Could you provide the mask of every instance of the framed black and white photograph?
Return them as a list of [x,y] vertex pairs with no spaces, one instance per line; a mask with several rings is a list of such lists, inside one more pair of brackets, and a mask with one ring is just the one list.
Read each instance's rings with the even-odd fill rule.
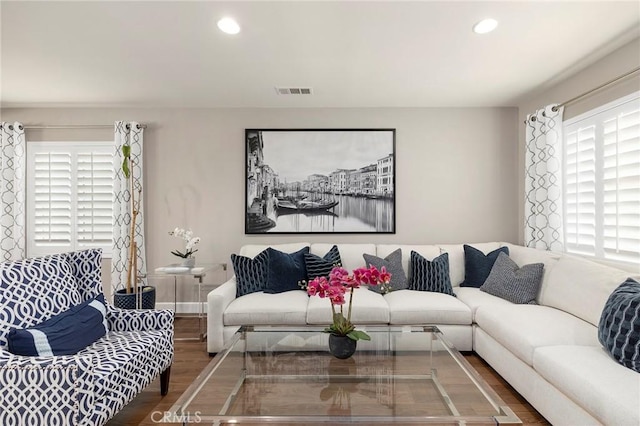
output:
[[246,160],[245,234],[273,233],[278,234],[305,233],[395,233],[395,129],[245,129]]

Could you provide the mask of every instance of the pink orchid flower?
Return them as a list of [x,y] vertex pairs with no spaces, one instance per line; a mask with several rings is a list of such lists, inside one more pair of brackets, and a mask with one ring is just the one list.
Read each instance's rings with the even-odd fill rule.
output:
[[387,284],[389,283],[391,279],[391,275],[386,269],[384,266],[382,266],[380,272],[380,274],[379,279],[381,283]]
[[[362,285],[369,285],[373,286],[383,284],[388,284],[392,275],[383,266],[379,271],[374,265],[367,268],[355,268],[351,274],[345,269],[341,267],[334,267],[327,277],[317,277],[310,281],[307,286],[307,292],[311,297],[316,295],[322,298],[329,298],[331,304],[333,315],[333,324],[324,331],[344,336],[349,335],[353,340],[364,339],[369,340],[369,336],[364,332],[355,330],[355,326],[351,322],[352,301],[354,293],[354,289],[358,288]],[[348,306],[344,312],[346,301],[345,295],[348,291],[349,295]],[[339,305],[339,309],[335,308]]]

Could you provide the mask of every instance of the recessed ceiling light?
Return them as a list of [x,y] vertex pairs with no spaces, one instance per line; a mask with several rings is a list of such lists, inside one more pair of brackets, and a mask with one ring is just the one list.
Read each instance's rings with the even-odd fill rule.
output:
[[498,22],[494,19],[489,18],[481,21],[474,25],[473,30],[475,33],[480,34],[484,34],[488,33],[492,31],[498,26]]
[[240,32],[240,27],[234,19],[227,17],[220,19],[217,23],[218,28],[225,33],[230,34],[236,34]]

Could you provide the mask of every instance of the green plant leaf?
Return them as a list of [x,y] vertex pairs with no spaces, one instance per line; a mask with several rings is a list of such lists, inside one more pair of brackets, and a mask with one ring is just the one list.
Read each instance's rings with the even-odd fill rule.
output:
[[346,335],[353,340],[364,340],[369,341],[371,340],[370,336],[366,333],[362,331],[353,329]]
[[336,312],[333,316],[333,323],[331,326],[335,334],[345,336],[353,330],[355,329],[355,326],[339,312]]
[[184,255],[184,254],[177,250],[173,250],[175,251],[171,251],[172,254],[179,257],[184,258],[188,257]]
[[123,173],[128,180],[130,176],[130,170],[129,166],[131,147],[128,145],[123,145],[122,148],[122,152],[124,159],[122,165],[122,169]]
[[337,312],[333,315],[333,319],[334,323],[340,323],[346,321],[342,313],[338,312]]
[[125,158],[123,161],[122,168],[123,173],[128,180],[130,176],[129,161],[129,160]]

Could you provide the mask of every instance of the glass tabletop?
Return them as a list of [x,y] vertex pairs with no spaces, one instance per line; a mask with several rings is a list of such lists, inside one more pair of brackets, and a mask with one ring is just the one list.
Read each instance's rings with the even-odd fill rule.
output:
[[520,422],[516,416],[458,352],[449,344],[435,326],[379,326],[357,327],[371,335],[371,341],[358,341],[357,350],[351,358],[342,360],[334,357],[328,352],[328,335],[319,327],[256,327],[241,327],[226,348],[216,356],[170,410],[171,417],[165,420],[186,424],[207,422],[214,424],[250,423],[291,424],[326,423],[332,424],[373,423],[503,424]]
[[156,268],[155,267],[154,274],[177,275],[192,275],[197,278],[199,277],[203,277],[209,272],[219,269],[227,270],[227,263],[209,263],[199,264],[192,266],[185,266],[180,263],[175,263]]

